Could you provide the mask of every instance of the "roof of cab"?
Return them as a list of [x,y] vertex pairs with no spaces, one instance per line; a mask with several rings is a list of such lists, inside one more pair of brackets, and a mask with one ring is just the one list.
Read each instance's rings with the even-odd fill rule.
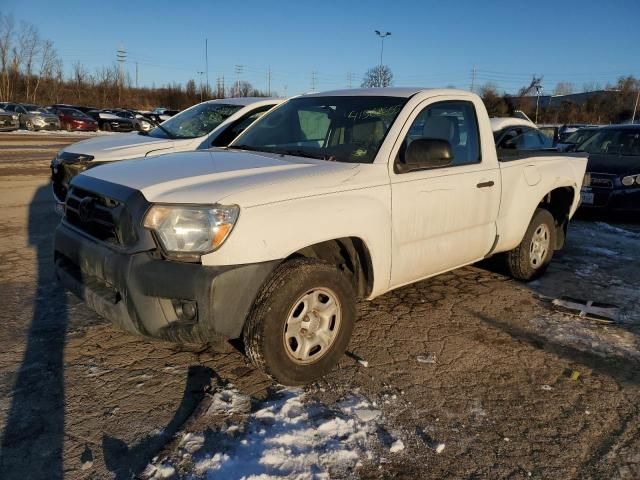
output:
[[376,96],[399,97],[408,98],[420,92],[427,91],[434,95],[461,94],[471,95],[471,93],[465,90],[453,89],[424,88],[422,87],[386,87],[384,88],[359,88],[309,93],[302,95],[306,97],[345,96]]

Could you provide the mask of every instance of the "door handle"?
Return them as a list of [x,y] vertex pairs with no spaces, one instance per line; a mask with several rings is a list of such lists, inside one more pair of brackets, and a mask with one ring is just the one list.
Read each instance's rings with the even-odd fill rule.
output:
[[492,181],[485,181],[487,182],[482,182],[477,184],[477,188],[486,188],[494,186],[494,182]]

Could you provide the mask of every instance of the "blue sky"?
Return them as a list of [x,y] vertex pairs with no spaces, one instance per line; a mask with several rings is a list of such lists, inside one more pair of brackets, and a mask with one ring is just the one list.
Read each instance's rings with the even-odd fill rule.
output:
[[115,62],[116,51],[121,45],[127,52],[126,69],[133,77],[137,60],[140,85],[156,85],[200,79],[197,72],[205,70],[204,53],[205,37],[209,44],[209,80],[212,85],[224,74],[227,85],[235,80],[234,65],[243,65],[242,79],[266,90],[268,68],[272,70],[272,89],[283,95],[310,91],[314,71],[317,91],[347,87],[350,72],[353,86],[358,86],[366,69],[379,63],[380,42],[372,30],[376,29],[393,32],[385,42],[384,61],[393,71],[396,85],[470,87],[473,66],[477,70],[476,85],[491,81],[510,92],[528,82],[533,74],[544,75],[545,93],[552,91],[558,81],[570,81],[580,90],[585,82],[607,83],[626,73],[640,75],[640,0],[490,1],[472,0],[436,1],[357,1],[353,0],[297,1],[190,1],[140,0],[104,2],[67,0],[0,0],[0,12],[36,25],[43,37],[52,39],[68,70],[74,61],[82,61],[89,70]]

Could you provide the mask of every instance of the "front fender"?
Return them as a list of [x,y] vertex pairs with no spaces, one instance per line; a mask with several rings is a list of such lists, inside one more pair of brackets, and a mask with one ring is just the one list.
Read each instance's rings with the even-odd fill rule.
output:
[[223,246],[217,251],[201,257],[204,265],[234,265],[283,259],[306,247],[329,240],[347,237],[361,238],[370,252],[374,282],[370,297],[381,294],[388,289],[391,264],[391,199],[390,186],[386,184],[380,186],[295,199],[242,209],[236,226]]

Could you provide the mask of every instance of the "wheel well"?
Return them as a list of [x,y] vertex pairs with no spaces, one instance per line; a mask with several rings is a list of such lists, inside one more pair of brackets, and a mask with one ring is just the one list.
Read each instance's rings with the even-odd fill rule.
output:
[[570,212],[576,193],[572,187],[560,187],[553,190],[546,195],[539,204],[537,208],[544,208],[552,214],[555,220],[556,234],[556,241],[555,250],[563,248],[565,242]]
[[295,252],[286,259],[303,257],[320,259],[336,265],[349,276],[353,284],[354,290],[359,297],[367,297],[373,289],[373,269],[370,254],[366,245],[360,238],[354,237],[346,237],[342,238],[329,240],[305,247]]

